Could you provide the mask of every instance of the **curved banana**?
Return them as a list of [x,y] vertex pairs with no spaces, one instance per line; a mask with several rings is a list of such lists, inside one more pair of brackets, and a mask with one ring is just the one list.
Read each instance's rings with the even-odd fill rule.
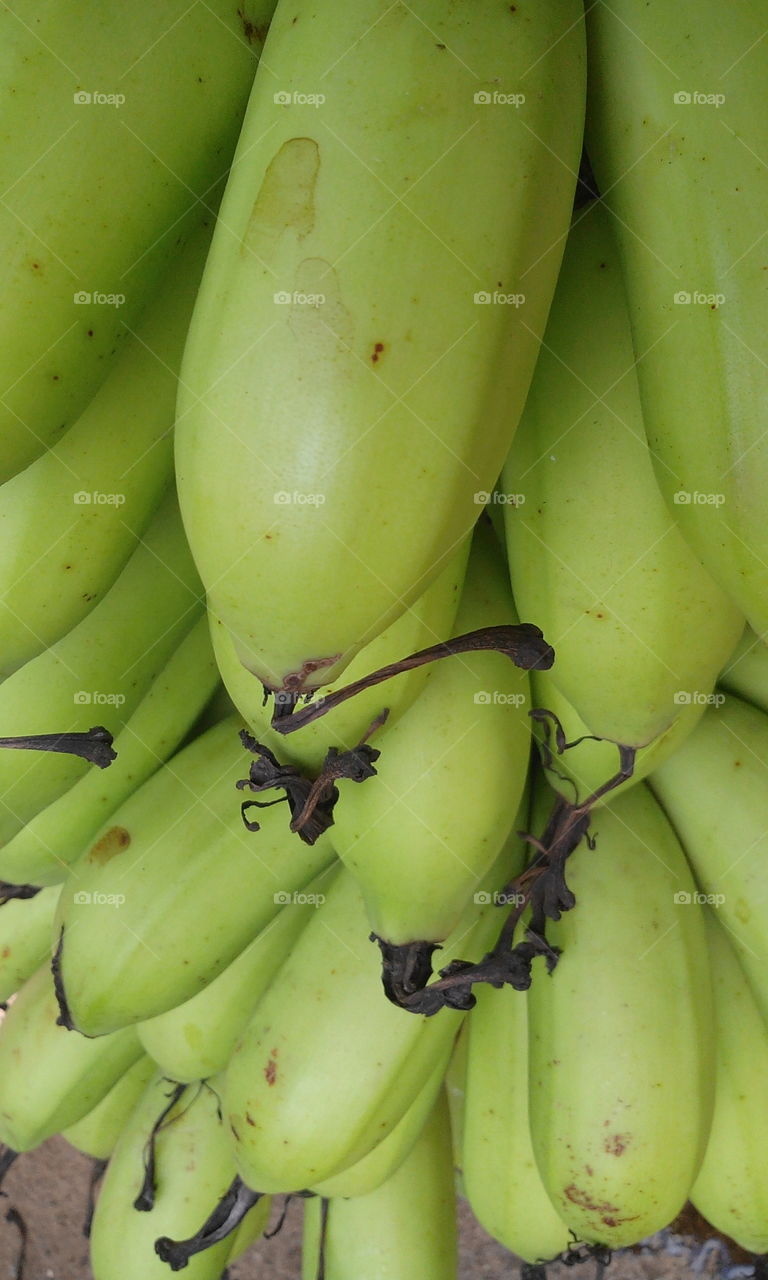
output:
[[298,695],[336,679],[352,658],[424,591],[480,514],[481,491],[492,488],[521,412],[555,283],[579,157],[584,92],[583,17],[579,0],[545,0],[522,19],[510,6],[478,0],[471,21],[444,0],[418,0],[406,9],[382,0],[299,2],[277,13],[269,34],[268,68],[257,75],[191,327],[182,369],[175,453],[184,520],[213,614],[229,629],[238,657],[268,688]]
[[210,642],[206,617],[198,619],[166,662],[113,742],[118,758],[106,772],[90,769],[64,793],[34,816],[0,850],[0,874],[10,883],[57,884],[65,879],[73,862],[95,841],[98,831],[111,815],[179,746],[217,686],[218,674]]
[[30,899],[11,899],[0,905],[0,1001],[6,1001],[50,957],[52,949],[53,923],[60,890],[59,885],[42,890]]
[[146,1053],[133,1063],[99,1103],[88,1113],[73,1125],[64,1129],[61,1135],[78,1150],[96,1160],[105,1160],[110,1157],[134,1109],[150,1081],[157,1073],[157,1065]]
[[[448,936],[509,835],[525,786],[530,754],[529,677],[499,652],[483,651],[439,661],[419,698],[392,728],[386,725],[374,740],[381,751],[376,777],[359,787],[348,787],[334,815],[333,842],[336,851],[354,874],[363,892],[371,928],[390,953],[440,942]],[[462,632],[516,621],[505,569],[492,532],[477,529],[455,628]]]
[[[414,667],[388,682],[384,691],[378,686],[368,689],[287,737],[278,735],[270,729],[271,708],[265,706],[263,685],[239,661],[231,637],[221,621],[211,615],[210,620],[214,649],[223,681],[235,705],[262,742],[269,746],[281,760],[294,761],[311,770],[319,770],[331,745],[342,751],[355,748],[385,705],[388,711],[387,730],[419,698],[431,673],[430,665]],[[440,574],[411,606],[354,657],[340,680],[321,689],[319,700],[345,685],[421,649],[448,638],[455,630],[454,624],[466,571],[471,539],[464,540]]]
[[[573,1244],[570,1230],[556,1211],[544,1187],[533,1152],[529,1117],[528,1076],[528,994],[507,988],[497,991],[482,986],[477,992],[477,1002],[466,1022],[468,1046],[465,1092],[462,1115],[463,1139],[460,1153],[464,1192],[475,1216],[488,1233],[530,1264],[553,1258]],[[534,984],[548,979],[534,971]]]
[[[177,1238],[192,1236],[232,1182],[234,1171],[231,1144],[220,1113],[218,1080],[187,1086],[154,1137],[155,1173],[154,1205],[148,1212],[136,1209],[133,1204],[144,1184],[146,1147],[159,1116],[167,1106],[174,1084],[158,1074],[151,1080],[127,1122],[109,1163],[95,1209],[90,1240],[90,1259],[95,1280],[166,1280],[171,1271],[155,1252],[155,1241],[162,1236]],[[226,1239],[190,1259],[185,1275],[191,1280],[218,1280],[232,1254],[233,1240]],[[265,1197],[252,1210],[262,1231],[269,1213],[269,1201]]]
[[112,0],[95,7],[88,0],[62,5],[48,0],[36,9],[33,22],[24,0],[10,0],[0,10],[0,82],[5,103],[3,140],[0,149],[0,187],[4,194],[0,220],[3,268],[0,314],[0,482],[30,464],[79,417],[103,380],[116,353],[156,287],[161,270],[230,161],[273,1],[251,0],[238,10],[222,0],[190,8],[186,0],[169,0],[161,6],[139,5],[127,24],[124,6]]
[[6,676],[71,631],[105,594],[134,549],[173,475],[172,432],[178,372],[183,344],[210,237],[210,226],[197,229],[161,284],[160,293],[136,334],[129,336],[109,376],[64,438],[31,466],[0,487],[0,675]]
[[544,1186],[557,1213],[580,1239],[615,1248],[633,1244],[672,1222],[686,1201],[704,1153],[712,1113],[714,1062],[711,989],[704,925],[691,874],[674,833],[647,787],[642,783],[599,811],[594,822],[595,848],[582,841],[568,862],[568,879],[578,904],[547,931],[551,943],[563,950],[552,976],[535,970],[529,994],[529,1097],[532,1146]]
[[677,832],[704,898],[718,906],[718,919],[728,932],[764,1017],[768,1021],[768,900],[765,861],[768,851],[768,716],[757,708],[730,695],[715,694],[716,705],[710,706],[689,740],[651,776],[651,786]]
[[756,1254],[768,1253],[768,1182],[764,1155],[768,1138],[768,1028],[756,1004],[739,961],[713,911],[706,909],[715,1004],[716,1089],[713,1119],[704,1159],[690,1194],[691,1202],[715,1229],[736,1241],[742,1248]]
[[[691,729],[744,625],[743,617],[705,570],[680,534],[659,492],[646,439],[621,270],[608,215],[598,202],[578,212],[571,230],[540,357],[523,417],[503,474],[503,489],[521,497],[504,505],[510,571],[517,609],[540,626],[557,653],[553,670],[535,674],[535,705],[550,709],[558,695],[574,709],[563,723],[570,741],[584,732],[647,751],[640,753],[634,777],[637,781]],[[559,756],[555,766],[560,773],[580,775],[579,797],[583,798],[617,771],[617,754],[613,745],[600,754],[610,760],[605,773],[586,791],[582,779],[592,777],[592,760],[584,746]],[[587,729],[577,729],[574,714]]]
[[[302,1280],[362,1280],[391,1280],[456,1280],[458,1259],[456,1207],[452,1165],[449,1114],[445,1094],[441,1093],[423,1130],[407,1158],[384,1184],[369,1194],[348,1199],[334,1198],[324,1206],[322,1199],[308,1200],[305,1205]],[[324,1209],[328,1212],[323,1230]]]
[[718,684],[721,689],[751,703],[763,711],[768,713],[768,647],[750,628],[746,628],[741,640],[727,662],[720,674]]
[[127,1028],[95,1041],[57,1025],[58,1008],[50,968],[46,963],[31,976],[18,993],[0,1025],[0,1141],[17,1151],[26,1151],[73,1124],[92,1111],[143,1052],[134,1029]]
[[[377,949],[370,944],[363,898],[352,874],[344,868],[258,1005],[228,1064],[225,1083],[225,1108],[234,1137],[239,1174],[249,1187],[270,1192],[290,1192],[316,1185],[356,1164],[393,1130],[437,1069],[445,1069],[463,1015],[449,1008],[428,1019],[393,1006],[382,994]],[[439,958],[447,963],[457,955],[479,960],[497,931],[496,913],[491,905],[479,910],[473,903]],[[511,860],[505,853],[483,885],[492,891],[508,878]]]
[[611,213],[622,256],[648,437],[660,486],[690,547],[762,635],[768,628],[768,536],[764,514],[764,479],[768,465],[768,373],[764,355],[765,282],[763,244],[768,173],[760,158],[768,154],[768,119],[759,108],[768,72],[764,6],[757,0],[729,6],[727,23],[716,0],[653,0],[638,6],[634,0],[605,0],[589,9],[588,30],[591,74],[586,146]]
[[114,812],[91,848],[75,863],[63,888],[58,923],[61,932],[58,968],[64,1016],[86,1035],[100,1035],[175,1007],[213,981],[273,919],[286,897],[298,892],[335,856],[325,837],[309,847],[290,832],[285,805],[265,809],[260,832],[251,834],[243,826],[235,784],[244,767],[237,718],[222,722],[189,745],[139,788]]
[[236,1043],[251,1017],[258,1001],[271,982],[320,903],[335,871],[333,865],[294,896],[221,974],[189,1000],[137,1025],[137,1032],[145,1049],[168,1077],[183,1082],[205,1079],[224,1070]]
[[[200,611],[199,585],[184,537],[174,497],[169,493],[123,571],[98,606],[65,637],[0,684],[0,721],[5,735],[83,730],[103,720],[114,733],[123,727]],[[0,751],[0,845],[8,841],[34,816],[75,783],[90,767],[83,761],[69,755],[16,750]],[[112,767],[121,771],[120,760]]]

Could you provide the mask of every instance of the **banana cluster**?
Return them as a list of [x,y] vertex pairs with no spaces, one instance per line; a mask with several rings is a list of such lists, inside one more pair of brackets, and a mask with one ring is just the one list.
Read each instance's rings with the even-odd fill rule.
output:
[[[0,140],[0,238],[7,267],[0,326],[0,1171],[59,1133],[104,1171],[89,1230],[94,1280],[216,1280],[267,1228],[276,1197],[303,1201],[303,1280],[457,1280],[457,1192],[492,1236],[531,1266],[629,1247],[670,1225],[690,1199],[713,1228],[759,1256],[768,1252],[768,645],[766,265],[768,45],[757,0],[722,10],[708,0],[598,1],[474,2],[471,14],[448,0],[262,0],[194,6],[42,5],[33,24],[16,0],[0,10],[8,126]],[[96,770],[65,745],[100,721],[117,758]]]

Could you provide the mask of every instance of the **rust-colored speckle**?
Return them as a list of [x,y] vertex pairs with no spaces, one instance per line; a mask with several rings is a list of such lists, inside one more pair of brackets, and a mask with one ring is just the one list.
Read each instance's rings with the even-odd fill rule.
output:
[[250,1114],[250,1113],[246,1112],[246,1122],[252,1127],[256,1127],[256,1123]]
[[116,826],[109,829],[92,847],[88,855],[88,860],[102,865],[109,861],[113,857],[127,848],[132,840],[130,834],[124,827]]
[[384,344],[381,342],[376,342],[374,345],[373,351],[371,355],[371,359],[372,363],[376,364],[384,350]]
[[264,1073],[268,1086],[272,1087],[275,1084],[277,1076],[277,1064],[276,1060],[278,1051],[275,1047],[270,1052],[270,1056],[266,1066],[264,1069]]
[[5,959],[11,954],[11,949],[8,945],[4,946],[0,955],[2,955],[2,958]]
[[242,24],[243,30],[246,40],[250,43],[264,43],[268,29],[266,24],[255,24],[247,17],[243,8],[239,8],[237,12]]
[[624,1152],[629,1144],[629,1137],[624,1134],[612,1134],[604,1141],[604,1148],[607,1153],[617,1156],[621,1156]]

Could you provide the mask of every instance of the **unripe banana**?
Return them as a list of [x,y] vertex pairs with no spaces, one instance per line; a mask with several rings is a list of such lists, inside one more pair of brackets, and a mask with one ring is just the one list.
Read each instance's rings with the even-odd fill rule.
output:
[[705,907],[714,992],[715,1014],[716,1089],[713,1119],[704,1159],[690,1195],[692,1203],[714,1228],[736,1241],[742,1248],[759,1255],[768,1252],[768,1179],[764,1154],[768,1140],[768,1030],[737,958],[713,911]]
[[751,703],[763,711],[768,713],[768,647],[750,628],[746,628],[742,638],[720,674],[718,682],[721,689]]
[[[225,1081],[225,1109],[234,1137],[239,1174],[247,1186],[271,1192],[290,1192],[313,1186],[357,1163],[393,1130],[436,1070],[445,1068],[463,1015],[449,1008],[428,1019],[393,1006],[382,994],[377,949],[370,943],[363,898],[351,872],[343,869],[256,1009],[253,1018],[230,1059]],[[447,964],[455,956],[478,960],[498,930],[497,913],[490,905],[481,911],[473,904],[439,958]],[[508,878],[511,858],[505,854],[483,886],[496,889]]]
[[206,200],[231,157],[273,0],[252,0],[239,9],[221,0],[190,8],[186,0],[139,6],[126,22],[125,6],[113,0],[95,6],[88,0],[62,4],[46,0],[31,13],[25,0],[10,0],[0,10],[0,84],[5,105],[0,161],[0,238],[4,263],[0,313],[0,482],[29,465],[79,417],[103,380],[126,334],[138,319],[178,241],[198,217],[198,200]]
[[[507,988],[497,991],[482,986],[477,992],[477,1002],[466,1022],[468,1047],[461,1156],[464,1191],[474,1214],[485,1230],[508,1249],[530,1263],[554,1258],[573,1243],[570,1231],[556,1211],[544,1187],[534,1156],[530,1129],[528,1087],[528,994]],[[546,976],[534,971],[534,982],[548,981]]]
[[5,1001],[18,990],[22,985],[51,955],[53,922],[60,890],[58,886],[52,886],[27,899],[11,899],[0,905],[0,1001]]
[[30,1150],[54,1134],[74,1124],[94,1108],[143,1052],[134,1029],[128,1028],[97,1040],[90,1040],[57,1024],[58,1009],[50,967],[45,963],[22,987],[0,1025],[0,1141],[17,1151]]
[[421,1134],[407,1158],[389,1180],[370,1194],[349,1199],[332,1199],[327,1205],[327,1222],[322,1231],[323,1202],[319,1199],[306,1202],[302,1267],[302,1280],[362,1280],[456,1280],[458,1251],[455,1195],[453,1183],[449,1113],[445,1095],[441,1093]]
[[166,273],[157,298],[136,334],[128,337],[113,370],[70,431],[31,466],[0,487],[0,538],[4,552],[0,564],[0,675],[8,675],[69,632],[106,593],[133,550],[172,479],[172,431],[178,371],[183,344],[210,237],[210,226],[196,229],[183,253]]
[[730,695],[718,694],[721,705],[710,705],[690,739],[652,775],[651,786],[677,832],[702,893],[718,906],[718,919],[729,934],[764,1018],[768,1019],[768,883],[764,866],[768,851],[768,793],[766,789],[766,763],[768,759],[768,716],[757,708]]
[[586,147],[610,212],[622,255],[648,438],[660,486],[690,547],[762,635],[768,628],[768,530],[765,519],[765,477],[768,466],[768,367],[765,361],[765,211],[768,200],[768,116],[755,105],[762,101],[768,70],[764,4],[751,0],[728,6],[726,22],[717,0],[605,0],[589,8],[590,95]]
[[[146,1143],[175,1086],[160,1075],[155,1075],[133,1111],[112,1155],[95,1209],[91,1234],[91,1264],[95,1280],[168,1280],[169,1268],[155,1253],[155,1242],[159,1237],[186,1238],[194,1234],[232,1182],[234,1172],[231,1145],[219,1110],[219,1080],[187,1086],[154,1138],[155,1160],[155,1202],[150,1211],[138,1211],[133,1204],[144,1183]],[[230,1257],[233,1241],[226,1239],[191,1258],[185,1274],[191,1280],[218,1280]],[[269,1213],[269,1201],[259,1202],[253,1210],[262,1231]]]
[[477,518],[479,494],[494,484],[522,408],[555,283],[578,163],[583,99],[583,17],[578,0],[545,0],[524,17],[496,0],[477,0],[471,21],[444,0],[419,0],[409,7],[375,0],[300,2],[277,13],[269,34],[268,68],[257,76],[187,342],[180,391],[176,460],[184,519],[213,613],[229,629],[239,660],[269,688],[300,693],[336,680],[351,659],[424,591]]
[[[414,667],[381,686],[369,688],[287,737],[276,734],[270,727],[272,708],[264,705],[264,686],[240,663],[231,638],[222,622],[211,616],[211,633],[221,675],[235,705],[258,736],[281,760],[293,761],[311,770],[320,770],[330,746],[344,751],[355,747],[384,707],[388,708],[387,729],[419,698],[433,669],[428,665]],[[455,619],[466,570],[471,538],[463,542],[443,570],[412,606],[358,653],[338,681],[322,688],[321,699],[333,693],[336,689],[448,637],[455,632]]]
[[[636,760],[635,781],[646,774],[692,727],[743,627],[743,618],[686,544],[659,492],[646,439],[620,264],[607,213],[598,202],[579,212],[572,227],[540,357],[519,430],[502,476],[505,491],[524,496],[524,502],[504,504],[509,562],[517,608],[541,627],[557,654],[552,671],[536,673],[535,705],[549,709],[558,695],[572,705],[563,725],[570,741],[584,732],[637,748],[649,746]],[[579,798],[583,798],[617,771],[616,748],[601,749],[608,768],[585,790],[582,779],[594,777],[586,745],[557,758],[555,769],[570,776],[580,774]]]
[[74,1124],[63,1131],[62,1136],[75,1148],[94,1159],[105,1160],[110,1157],[134,1109],[150,1081],[157,1073],[157,1065],[146,1053],[136,1061],[113,1086],[101,1101],[87,1114]]
[[89,851],[73,867],[62,894],[58,925],[63,932],[59,961],[62,999],[73,1024],[87,1035],[99,1035],[172,1009],[208,985],[276,915],[285,896],[303,888],[334,856],[325,836],[310,847],[290,832],[285,806],[265,809],[259,833],[244,830],[235,784],[243,769],[243,751],[238,735],[239,717],[216,726],[179,753],[116,810]]
[[239,1037],[253,1014],[256,1005],[320,903],[334,873],[332,867],[293,896],[295,900],[282,907],[274,918],[218,977],[189,1000],[153,1018],[138,1024],[137,1031],[144,1048],[168,1077],[184,1083],[207,1078],[224,1070]]
[[177,749],[218,684],[218,674],[210,642],[206,617],[198,618],[149,687],[113,743],[118,756],[107,772],[90,769],[56,800],[34,816],[0,851],[0,872],[10,883],[57,884],[65,879],[72,864],[94,842],[100,828],[119,805],[133,793]]
[[[118,579],[97,607],[61,640],[0,684],[0,722],[6,735],[86,730],[96,722],[105,721],[113,733],[120,732],[200,611],[199,583],[185,542],[175,500],[170,492]],[[14,750],[0,752],[0,845],[11,839],[32,816],[54,801],[89,770],[88,763],[71,755]]]
[[704,1153],[712,1112],[714,1059],[711,992],[705,930],[700,906],[693,900],[693,879],[674,833],[647,787],[641,784],[598,812],[593,825],[594,849],[583,841],[568,862],[568,880],[578,903],[548,930],[549,941],[563,950],[553,974],[535,970],[528,997],[529,1017],[530,1122],[533,1148],[544,1186],[557,1212],[578,1238],[615,1248],[633,1244],[672,1222],[686,1202]]
[[[386,726],[374,739],[381,752],[375,779],[347,790],[334,815],[333,846],[360,883],[373,932],[391,948],[443,941],[453,930],[478,884],[495,860],[510,830],[524,789],[530,753],[529,676],[499,652],[483,651],[444,659],[437,664],[421,696],[393,727]],[[492,532],[478,528],[455,626],[460,633],[516,621],[506,572]]]

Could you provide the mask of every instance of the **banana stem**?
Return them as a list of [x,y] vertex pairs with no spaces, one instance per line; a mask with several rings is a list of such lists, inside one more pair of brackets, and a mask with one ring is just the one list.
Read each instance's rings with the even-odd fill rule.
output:
[[26,900],[35,897],[41,890],[41,886],[29,885],[19,885],[6,882],[0,880],[0,906],[5,905],[8,901],[15,900]]
[[163,1109],[153,1125],[144,1148],[144,1177],[142,1185],[132,1207],[139,1211],[151,1211],[154,1206],[156,1191],[155,1175],[156,1161],[156,1141],[157,1135],[174,1106],[178,1103],[188,1087],[186,1084],[176,1084],[170,1095],[168,1103]]
[[59,734],[42,734],[0,738],[0,748],[46,751],[75,755],[101,768],[107,768],[116,757],[117,753],[112,748],[113,736],[104,726],[96,726],[84,732],[67,732]]
[[184,1269],[192,1256],[205,1250],[229,1236],[235,1231],[251,1208],[262,1198],[262,1193],[250,1190],[237,1175],[223,1196],[197,1233],[185,1241],[175,1241],[167,1237],[160,1237],[155,1242],[155,1252],[161,1260],[169,1264],[173,1271]]
[[2,1147],[0,1150],[0,1187],[9,1169],[18,1157],[20,1153],[9,1147]]

